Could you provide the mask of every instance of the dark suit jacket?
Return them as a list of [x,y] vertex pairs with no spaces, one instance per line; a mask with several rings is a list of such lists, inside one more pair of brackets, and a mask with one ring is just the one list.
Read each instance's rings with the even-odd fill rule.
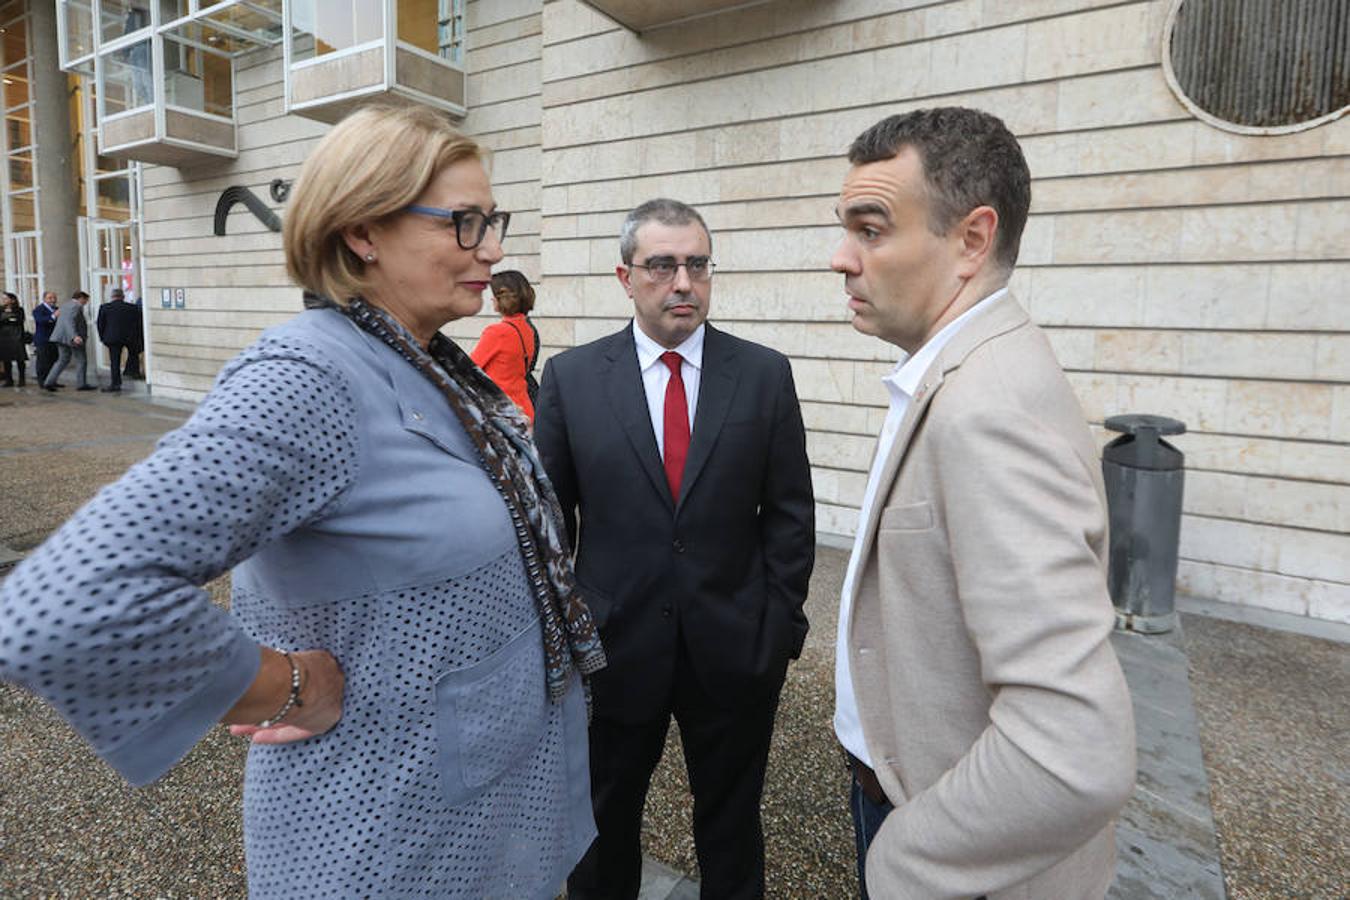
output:
[[597,709],[614,718],[637,722],[668,703],[678,640],[683,639],[696,675],[708,691],[734,704],[778,691],[789,659],[799,655],[808,626],[802,609],[814,558],[814,504],[801,415],[788,361],[782,354],[707,327],[692,438],[678,505],[671,498],[649,416],[631,328],[553,357],[544,369],[534,437],[565,514],[575,548],[578,584],[598,623],[609,663],[592,681]]
[[35,324],[33,342],[34,346],[41,346],[46,344],[50,339],[56,320],[57,312],[40,303],[33,309],[33,316]]
[[102,342],[106,345],[119,345],[137,347],[141,344],[141,309],[126,300],[105,302],[99,309],[96,320],[96,328]]

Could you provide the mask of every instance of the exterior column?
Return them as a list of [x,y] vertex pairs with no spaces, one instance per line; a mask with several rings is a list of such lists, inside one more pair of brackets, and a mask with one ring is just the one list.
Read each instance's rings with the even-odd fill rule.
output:
[[38,199],[42,257],[41,290],[55,290],[63,299],[83,284],[84,275],[80,270],[77,222],[79,203],[74,146],[72,139],[68,75],[59,68],[56,4],[47,0],[30,0],[29,39],[34,61],[32,93],[34,119],[32,125],[37,145],[34,160]]

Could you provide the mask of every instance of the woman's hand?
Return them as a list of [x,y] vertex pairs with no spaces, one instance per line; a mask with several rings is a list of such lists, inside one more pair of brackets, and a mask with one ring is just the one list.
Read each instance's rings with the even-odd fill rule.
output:
[[253,724],[275,713],[285,702],[290,690],[290,667],[282,654],[264,647],[262,664],[258,677],[245,695],[224,718],[232,734],[251,738],[252,742],[262,744],[282,744],[306,739],[329,731],[341,719],[345,678],[335,658],[326,649],[299,651],[289,654],[300,672],[299,700],[278,723],[266,728]]

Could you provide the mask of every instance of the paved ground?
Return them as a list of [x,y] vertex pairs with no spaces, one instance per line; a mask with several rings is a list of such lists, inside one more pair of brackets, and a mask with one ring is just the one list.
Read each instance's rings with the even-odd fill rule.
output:
[[[1183,615],[1183,635],[1168,643],[1125,645],[1122,659],[1139,649],[1159,658],[1140,670],[1157,673],[1155,683],[1132,679],[1136,706],[1169,707],[1165,675],[1174,679],[1185,651],[1209,791],[1183,778],[1140,785],[1175,806],[1181,823],[1210,803],[1229,896],[1239,900],[1272,897],[1344,898],[1350,879],[1350,755],[1350,654],[1345,643],[1212,618]],[[125,787],[46,709],[15,687],[0,686],[0,897],[243,897],[243,871],[238,815],[243,746],[218,729],[161,783],[137,792]],[[844,796],[847,781],[831,739],[833,611],[845,557],[840,551],[822,549],[808,607],[814,626],[802,659],[790,672],[771,756],[765,811],[771,896],[790,898],[855,897],[851,836]],[[70,393],[54,396],[0,388],[0,546],[29,550],[103,484],[148,452],[157,436],[184,417],[178,410],[148,405],[133,397]],[[654,863],[650,897],[691,896],[679,873],[695,874],[687,788],[674,735],[654,784],[644,837]],[[1126,817],[1124,875],[1142,871],[1140,862],[1184,844],[1158,839],[1165,829]],[[1153,881],[1131,896],[1208,897],[1203,887],[1174,889]],[[1141,728],[1141,756],[1170,757],[1167,732],[1151,732],[1159,743],[1147,749]],[[1172,709],[1182,729],[1186,717]]]

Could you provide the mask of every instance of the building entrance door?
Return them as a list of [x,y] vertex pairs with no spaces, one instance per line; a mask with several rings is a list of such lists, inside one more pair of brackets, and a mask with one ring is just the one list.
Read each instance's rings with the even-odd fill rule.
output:
[[[81,217],[79,230],[81,263],[91,301],[88,314],[91,325],[96,321],[98,307],[108,300],[112,288],[121,288],[129,302],[135,302],[140,296],[134,249],[138,238],[135,221],[129,220],[119,221]],[[90,357],[90,363],[105,366],[108,362],[107,352],[100,341],[90,341],[97,349]]]

